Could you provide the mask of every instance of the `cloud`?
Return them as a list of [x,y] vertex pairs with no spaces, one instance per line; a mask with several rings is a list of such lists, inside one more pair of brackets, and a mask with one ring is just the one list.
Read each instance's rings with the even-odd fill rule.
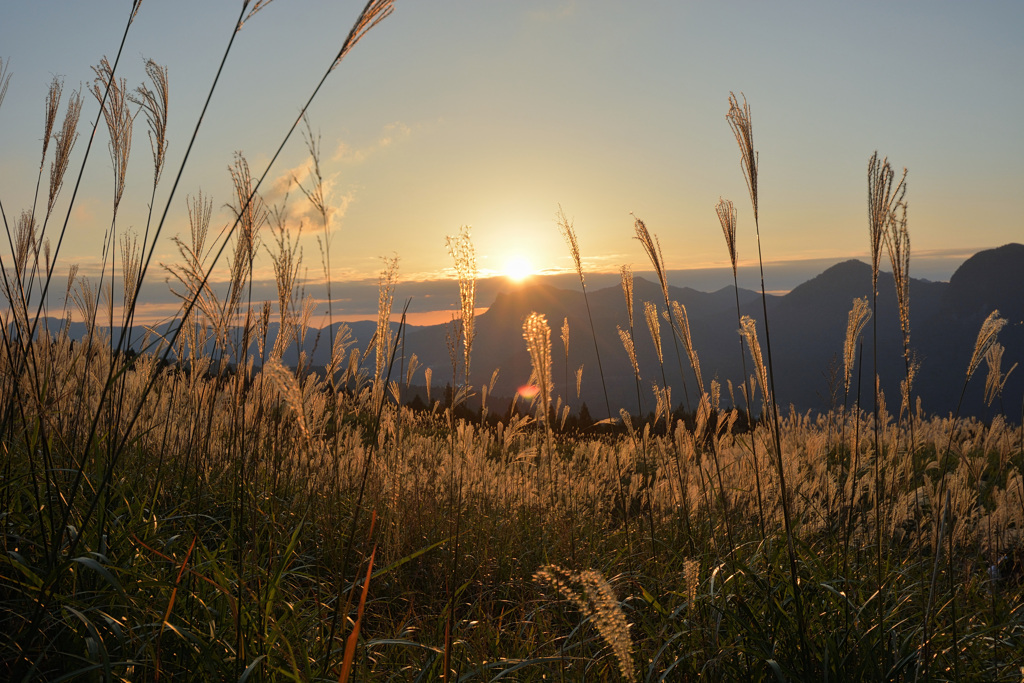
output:
[[[305,193],[312,193],[317,185],[312,159],[307,159],[300,164],[279,174],[272,183],[269,190],[263,197],[269,207],[285,207],[284,218],[291,223],[302,223],[308,228],[313,227],[322,229],[322,217],[318,209]],[[322,177],[322,190],[328,225],[333,231],[344,216],[355,197],[353,189],[341,194],[337,187],[339,174],[335,173]]]
[[549,8],[531,10],[527,13],[527,17],[532,21],[540,23],[549,23],[569,18],[575,14],[578,6],[576,0],[562,0],[564,1]]
[[93,223],[97,218],[98,213],[102,204],[99,199],[92,197],[81,197],[76,202],[72,210],[72,219],[77,225]]
[[387,149],[411,137],[413,129],[409,126],[401,122],[392,122],[383,127],[376,140],[361,147],[354,147],[342,140],[331,159],[335,161],[341,161],[353,165],[359,165],[381,150]]
[[403,140],[407,138],[411,135],[412,131],[410,127],[400,122],[395,122],[386,125],[377,141],[378,146],[382,148],[388,147],[397,141]]

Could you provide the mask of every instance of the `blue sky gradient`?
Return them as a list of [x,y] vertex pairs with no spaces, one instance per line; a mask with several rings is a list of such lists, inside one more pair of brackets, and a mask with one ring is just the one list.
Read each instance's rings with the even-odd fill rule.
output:
[[[760,211],[763,254],[769,262],[867,256],[866,166],[874,149],[908,171],[909,218],[914,251],[929,268],[913,274],[939,279],[971,252],[1021,239],[1024,175],[1023,2],[905,2],[494,2],[398,0],[394,14],[364,38],[329,79],[309,115],[320,134],[334,215],[332,258],[335,280],[374,278],[384,256],[399,255],[401,276],[408,281],[451,276],[444,238],[470,224],[483,274],[501,273],[507,258],[519,254],[549,273],[572,267],[553,218],[560,204],[574,220],[585,264],[594,271],[614,271],[627,262],[640,272],[648,265],[632,232],[631,210],[659,237],[670,269],[724,267],[727,256],[714,208],[720,196],[734,200],[739,210],[739,253],[745,263],[756,255],[751,212],[734,140],[725,119],[729,92],[744,93],[752,108],[755,140],[760,156]],[[315,0],[276,0],[240,31],[172,206],[156,258],[167,263],[176,257],[169,237],[187,232],[185,197],[200,190],[214,198],[213,236],[231,219],[228,167],[236,150],[244,152],[255,172],[260,172],[346,35],[362,3]],[[92,82],[91,66],[117,50],[130,2],[7,3],[0,12],[0,53],[14,75],[0,114],[0,199],[9,220],[31,204],[39,162],[45,92],[54,74],[65,77],[65,93]],[[143,57],[165,64],[170,72],[170,153],[156,205],[161,209],[240,8],[237,2],[144,1],[129,34],[119,72],[132,88],[143,80]],[[95,269],[109,219],[112,178],[101,124],[59,262]],[[152,173],[143,119],[138,119],[120,228],[143,231]],[[302,138],[296,135],[271,173],[264,193],[269,203],[282,203],[291,177],[309,169]],[[303,245],[310,281],[322,278],[315,225],[300,192],[290,188],[289,216],[307,222]],[[87,96],[71,172],[77,171],[98,104]],[[269,278],[268,262],[256,272]]]

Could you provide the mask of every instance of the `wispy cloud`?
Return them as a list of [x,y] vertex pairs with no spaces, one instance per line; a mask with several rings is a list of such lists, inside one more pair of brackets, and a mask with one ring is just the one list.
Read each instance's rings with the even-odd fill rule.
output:
[[[302,190],[311,191],[314,186],[313,163],[310,158],[302,163],[279,174],[274,180],[264,198],[268,205],[285,208],[285,217],[289,222],[302,223],[307,227],[321,228],[321,215],[313,204],[305,195]],[[323,192],[327,214],[328,224],[331,230],[335,230],[346,213],[355,196],[355,191],[351,189],[343,193],[338,190],[338,174],[334,173],[323,178]]]
[[103,203],[98,199],[94,197],[84,197],[77,200],[72,211],[72,220],[77,224],[90,224],[96,221]]
[[401,122],[393,122],[384,126],[376,139],[372,142],[356,148],[343,140],[339,143],[332,158],[333,161],[340,161],[354,165],[359,165],[375,154],[385,149],[390,148],[412,136],[413,128]]
[[578,9],[578,4],[576,0],[563,0],[562,2],[554,3],[550,6],[542,9],[534,9],[527,12],[528,19],[534,22],[543,23],[548,23],[566,19],[574,15]]

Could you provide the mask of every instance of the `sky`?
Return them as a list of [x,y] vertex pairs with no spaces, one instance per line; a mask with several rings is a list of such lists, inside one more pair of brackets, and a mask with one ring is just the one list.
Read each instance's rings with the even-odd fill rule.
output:
[[[738,250],[742,263],[754,263],[758,248],[737,146],[725,118],[730,92],[747,97],[759,162],[759,209],[762,257],[769,263],[767,289],[782,292],[839,260],[867,257],[866,171],[874,150],[908,173],[909,226],[913,245],[912,275],[942,281],[969,255],[1024,236],[1024,134],[1019,124],[1024,105],[1024,2],[681,2],[397,0],[394,13],[370,32],[329,76],[309,110],[332,212],[328,235],[338,315],[368,318],[383,258],[399,257],[398,298],[413,297],[412,311],[422,316],[458,307],[456,287],[438,288],[432,281],[454,275],[445,238],[470,225],[481,276],[503,276],[515,261],[538,273],[564,273],[574,265],[554,220],[560,206],[575,225],[584,267],[596,276],[629,263],[638,274],[650,267],[633,232],[634,214],[658,237],[674,283],[702,288],[728,285],[728,256],[714,207],[721,196],[734,201],[739,211]],[[145,291],[152,315],[169,315],[166,265],[178,259],[171,238],[188,234],[186,199],[200,190],[214,201],[212,236],[232,221],[229,166],[240,151],[258,176],[336,54],[363,3],[319,0],[275,0],[248,21],[237,35],[169,208]],[[92,64],[115,56],[130,12],[130,1],[6,3],[0,11],[0,54],[13,76],[0,110],[0,202],[9,221],[31,206],[39,165],[46,90],[55,75],[64,78],[64,96],[93,82]],[[170,70],[169,167],[156,191],[156,209],[162,211],[241,7],[237,0],[144,0],[126,41],[118,72],[132,89],[144,80],[144,59],[153,59]],[[101,122],[57,259],[59,272],[76,263],[83,273],[97,273],[104,233],[110,228],[113,176]],[[321,223],[291,179],[309,180],[309,154],[297,133],[272,167],[261,189],[267,204],[281,206],[294,228],[303,225],[301,240],[308,289],[322,299]],[[136,123],[125,197],[117,218],[116,231],[145,231],[153,168],[143,116]],[[88,95],[67,183],[55,213],[62,223],[99,104]],[[273,292],[266,253],[255,269],[264,291]],[[55,243],[60,224],[46,228]]]

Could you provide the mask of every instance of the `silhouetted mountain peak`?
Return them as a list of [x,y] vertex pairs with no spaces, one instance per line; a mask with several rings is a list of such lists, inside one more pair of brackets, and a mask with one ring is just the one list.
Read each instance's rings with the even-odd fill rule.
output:
[[832,266],[817,276],[799,285],[790,291],[783,299],[783,308],[796,307],[803,309],[810,307],[845,314],[854,298],[871,294],[871,266],[859,260],[849,260]]
[[1000,247],[979,252],[965,261],[951,278],[946,301],[952,313],[957,317],[966,318],[985,317],[994,309],[999,309],[1005,317],[1019,320],[1024,314],[1024,302],[1020,295],[1024,288],[1024,244],[1011,243]]

